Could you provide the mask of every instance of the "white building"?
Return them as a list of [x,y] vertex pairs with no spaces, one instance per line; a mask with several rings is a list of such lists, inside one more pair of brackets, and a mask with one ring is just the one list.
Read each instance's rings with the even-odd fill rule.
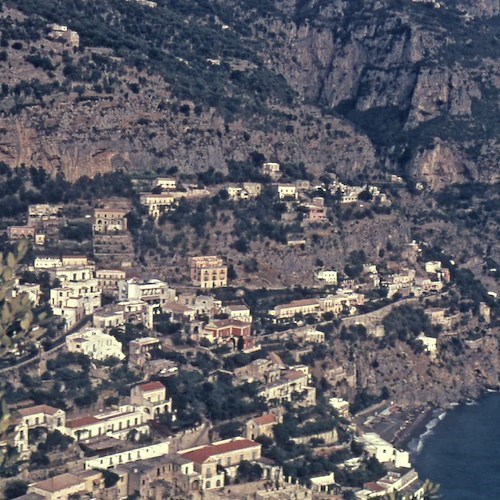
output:
[[34,261],[34,268],[37,269],[48,269],[52,268],[61,267],[62,265],[62,260],[58,257],[48,256],[46,257],[36,257]]
[[298,193],[297,188],[295,185],[291,184],[278,184],[277,188],[278,192],[278,195],[280,199],[291,198],[297,199],[298,197]]
[[317,271],[315,275],[318,280],[323,281],[327,284],[330,285],[337,285],[338,281],[338,275],[337,271],[331,270],[324,269]]
[[428,273],[436,273],[441,270],[442,265],[440,261],[429,261],[425,262],[425,271]]
[[93,469],[106,469],[121,464],[152,458],[160,457],[169,453],[170,443],[168,441],[155,444],[150,444],[145,446],[124,451],[108,455],[87,459],[84,463],[84,467],[86,470]]
[[425,334],[421,333],[417,338],[417,340],[420,340],[424,346],[425,350],[432,356],[435,356],[437,352],[437,338],[431,337],[426,336]]
[[176,294],[174,289],[169,288],[167,283],[158,279],[154,279],[143,281],[137,278],[131,278],[131,279],[118,282],[118,298],[120,301],[141,300],[149,304],[164,305],[169,302],[175,301]]
[[100,329],[91,327],[87,327],[80,331],[70,335],[66,339],[66,344],[69,351],[81,353],[93,359],[100,360],[104,360],[108,358],[113,357],[120,359],[126,358],[122,351],[122,344],[114,337],[105,333]]
[[375,457],[379,462],[383,463],[392,462],[396,468],[410,468],[411,466],[409,458],[409,453],[406,451],[398,450],[389,443],[383,439],[376,433],[364,433],[359,439],[363,445],[366,452],[371,456]]
[[332,407],[333,408],[338,412],[339,416],[343,417],[347,417],[349,413],[349,402],[341,398],[335,397],[329,399],[329,402]]
[[176,202],[176,198],[172,194],[166,193],[157,194],[151,193],[142,193],[140,199],[141,204],[147,207],[149,215],[155,219],[157,219],[166,211],[174,207]]
[[122,326],[126,323],[125,318],[125,314],[123,310],[115,308],[108,310],[103,309],[95,311],[92,318],[93,326],[103,330],[112,328]]
[[252,322],[252,318],[250,310],[247,306],[242,304],[240,305],[228,305],[224,307],[224,312],[228,315],[230,319],[235,319],[246,322]]
[[175,178],[165,177],[158,177],[160,178],[156,178],[154,182],[153,187],[159,187],[163,190],[173,190],[177,189],[177,182]]

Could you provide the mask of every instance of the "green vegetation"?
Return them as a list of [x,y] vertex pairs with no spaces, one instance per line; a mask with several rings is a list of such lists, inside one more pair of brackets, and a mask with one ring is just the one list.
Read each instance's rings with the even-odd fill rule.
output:
[[[134,200],[135,194],[129,176],[120,171],[104,174],[98,174],[91,179],[85,176],[72,183],[66,180],[61,173],[52,178],[43,168],[28,167],[10,168],[4,163],[0,161],[0,218],[18,217],[26,214],[29,204],[42,203],[48,203],[53,204],[90,201],[111,196],[122,196]],[[71,240],[75,238],[74,230],[70,227],[62,229],[63,235],[72,236]],[[85,230],[88,235],[89,228],[79,223],[76,227]]]
[[5,487],[4,491],[4,495],[7,500],[13,499],[23,495],[27,492],[28,487],[29,483],[23,480],[14,480],[8,482]]
[[257,387],[255,383],[248,383],[236,386],[232,384],[231,378],[222,374],[214,376],[215,380],[210,383],[200,372],[186,371],[180,371],[176,376],[160,379],[167,389],[167,393],[172,396],[177,413],[178,420],[172,425],[172,429],[187,428],[201,422],[202,415],[215,422],[219,422],[251,413],[265,412],[266,406],[257,395]]
[[[37,21],[29,34],[25,25],[20,25],[26,32],[7,31],[3,38],[24,40],[44,36],[45,27],[43,21],[66,24],[80,34],[80,42],[82,47],[103,47],[111,49],[113,56],[120,57],[122,64],[134,67],[141,72],[146,70],[161,77],[179,99],[188,99],[210,107],[217,107],[229,118],[236,114],[263,113],[269,103],[291,104],[295,95],[283,77],[266,68],[258,55],[263,43],[253,40],[251,26],[253,20],[261,14],[261,3],[248,2],[252,6],[243,17],[235,12],[245,7],[221,1],[209,3],[188,0],[160,2],[154,10],[131,2],[116,2],[105,0],[97,6],[84,2],[74,2],[62,0],[51,0],[41,3],[31,0],[15,1],[15,6]],[[99,89],[111,88],[117,83],[106,78],[112,57],[100,55],[82,59],[75,63],[68,54],[63,72],[66,78],[75,82],[91,83]],[[28,62],[49,71],[52,63],[34,54]],[[141,81],[130,85],[131,92],[137,93],[141,85]],[[230,29],[221,29],[221,23],[227,25]],[[208,60],[222,60],[219,65]],[[239,65],[233,65],[231,61],[240,61]]]
[[436,336],[436,331],[432,326],[430,320],[423,309],[406,304],[399,307],[392,309],[390,313],[383,319],[383,324],[385,332],[385,340],[394,345],[396,339],[407,342],[413,341],[421,333],[432,336]]

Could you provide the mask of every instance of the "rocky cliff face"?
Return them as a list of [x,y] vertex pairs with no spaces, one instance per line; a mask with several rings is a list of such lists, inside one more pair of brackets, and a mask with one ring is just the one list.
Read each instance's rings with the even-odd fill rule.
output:
[[[495,34],[492,16],[499,14],[495,0],[476,2],[442,2],[441,10],[413,2],[400,3],[388,0],[330,1],[315,0],[298,2],[289,0],[275,4],[267,16],[251,15],[229,2],[221,2],[248,23],[256,49],[254,55],[269,74],[281,75],[297,95],[292,105],[268,98],[266,113],[240,111],[229,117],[215,104],[198,106],[195,98],[184,102],[163,79],[155,74],[155,66],[131,69],[117,53],[85,42],[87,34],[82,32],[83,49],[69,53],[68,47],[45,38],[43,11],[37,21],[43,37],[12,50],[13,39],[7,43],[7,61],[0,62],[3,80],[10,90],[2,93],[0,121],[0,160],[14,166],[22,163],[41,165],[53,172],[63,171],[70,180],[83,174],[92,175],[119,167],[138,170],[177,165],[185,173],[211,168],[226,171],[228,159],[243,160],[254,150],[282,162],[303,162],[316,175],[329,168],[346,178],[353,178],[362,172],[372,174],[381,167],[398,172],[405,170],[437,189],[444,183],[474,179],[492,182],[497,174],[494,165],[499,152],[494,140],[494,94],[499,82],[497,61],[480,58],[482,48],[474,19],[463,16],[483,15],[484,39]],[[78,82],[73,68],[79,64],[84,66],[101,57],[108,57],[107,76],[97,86],[84,77]],[[240,70],[234,71],[234,61],[221,59],[221,66],[230,65],[229,79],[239,77],[251,63],[240,64]],[[60,85],[61,92],[53,89],[48,95],[38,96],[33,80],[42,85]],[[15,8],[4,8],[3,20],[27,21]],[[34,53],[49,60],[50,70],[40,63],[27,62]],[[111,80],[115,81],[111,95],[101,91]],[[33,90],[14,90],[29,80]],[[205,21],[191,16],[203,30]],[[471,37],[468,48],[459,44]],[[478,108],[479,101],[492,103]]]

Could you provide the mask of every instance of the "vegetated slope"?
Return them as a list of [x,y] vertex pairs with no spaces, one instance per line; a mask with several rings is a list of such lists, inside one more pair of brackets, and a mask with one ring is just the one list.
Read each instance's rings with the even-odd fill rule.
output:
[[[409,1],[238,1],[158,0],[155,9],[130,1],[11,0],[3,2],[0,68],[3,83],[0,98],[0,159],[10,164],[40,164],[52,170],[61,169],[71,178],[121,167],[140,170],[177,165],[185,172],[211,167],[224,171],[229,160],[245,160],[253,150],[272,160],[304,162],[315,175],[327,168],[349,178],[390,171],[428,181],[432,187],[467,179],[495,180],[497,159],[498,15],[494,2],[441,2],[441,7]],[[48,23],[64,24],[81,35],[78,50],[48,38]]]

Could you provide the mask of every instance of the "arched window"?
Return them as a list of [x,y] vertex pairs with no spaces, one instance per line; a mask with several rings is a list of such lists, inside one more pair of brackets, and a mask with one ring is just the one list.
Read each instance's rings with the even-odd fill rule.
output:
[[211,483],[212,482],[208,481],[206,483],[206,489],[210,489],[211,487]]

